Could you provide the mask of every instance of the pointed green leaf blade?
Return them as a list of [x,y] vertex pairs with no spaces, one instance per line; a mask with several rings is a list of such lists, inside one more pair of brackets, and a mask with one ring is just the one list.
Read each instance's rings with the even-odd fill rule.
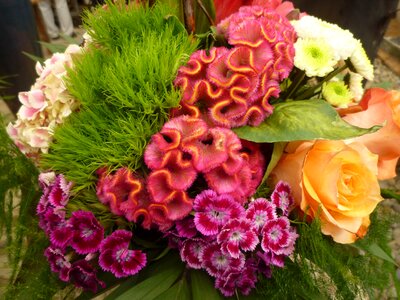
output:
[[114,299],[123,300],[151,300],[168,290],[171,286],[178,278],[182,274],[183,268],[183,264],[182,264],[172,267],[158,273],[141,282]]
[[398,266],[394,259],[383,250],[379,245],[374,243],[374,244],[369,245],[365,250],[374,255],[397,266]]
[[191,270],[190,274],[191,278],[192,296],[192,300],[203,300],[208,299],[219,300],[224,299],[217,289],[215,289],[214,284],[210,278],[205,271],[195,270]]
[[183,278],[166,291],[158,296],[153,300],[167,300],[165,299],[172,300],[191,300],[191,296],[189,287],[186,279],[184,278]]
[[333,107],[323,100],[300,100],[276,104],[273,114],[257,127],[246,126],[234,129],[236,133],[240,138],[251,141],[260,143],[265,142],[286,142],[300,140],[308,140],[319,139],[338,140],[351,138],[374,132],[380,129],[382,126],[376,126],[366,129],[353,126],[342,120]]

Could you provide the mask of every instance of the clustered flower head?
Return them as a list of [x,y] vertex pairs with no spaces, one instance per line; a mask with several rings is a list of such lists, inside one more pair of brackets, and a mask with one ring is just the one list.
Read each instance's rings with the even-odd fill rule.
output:
[[167,237],[174,240],[175,247],[179,249],[181,258],[190,268],[207,270],[208,274],[215,278],[215,286],[227,297],[232,296],[237,289],[247,296],[258,280],[258,274],[263,274],[267,277],[271,277],[271,266],[283,267],[285,258],[294,252],[294,245],[298,236],[294,228],[290,226],[288,216],[293,204],[290,188],[286,182],[279,182],[272,194],[270,200],[263,198],[256,199],[249,204],[246,209],[235,201],[231,195],[217,193],[211,190],[206,190],[196,196],[194,203],[194,216],[189,216],[182,221],[191,230],[189,235],[177,225],[167,233]]
[[[132,236],[131,231],[121,230],[114,231],[112,235],[104,238],[104,229],[93,213],[89,211],[78,210],[72,212],[70,218],[66,218],[66,206],[70,197],[72,183],[67,181],[63,176],[50,172],[40,174],[39,183],[43,190],[43,194],[37,207],[37,214],[39,218],[39,225],[49,237],[50,243],[44,254],[48,260],[52,271],[57,273],[62,281],[74,283],[78,287],[95,292],[100,285],[103,289],[106,285],[97,278],[96,265],[100,265],[103,270],[112,272],[117,277],[125,277],[135,274],[146,265],[146,256],[141,250],[129,250],[128,246]],[[95,261],[99,253],[99,263]]]
[[[356,39],[350,31],[341,28],[335,24],[332,24],[312,16],[307,15],[297,20],[291,21],[298,37],[294,45],[296,52],[294,59],[294,64],[298,69],[303,70],[308,77],[324,77],[345,63],[351,65],[355,72],[347,71],[350,78],[348,92],[343,98],[343,94],[339,97],[335,96],[334,93],[330,93],[331,97],[326,100],[336,107],[346,107],[352,101],[358,102],[361,98],[363,93],[362,82],[364,78],[368,80],[373,80],[373,66],[368,58],[360,41]],[[338,82],[331,85],[338,86]],[[345,84],[341,79],[343,86]]]
[[67,73],[67,69],[73,67],[73,57],[81,54],[82,48],[76,45],[71,45],[62,53],[56,53],[50,58],[45,61],[43,65],[38,62],[36,66],[36,71],[39,76],[29,91],[19,93],[18,97],[22,105],[17,114],[17,119],[15,123],[10,123],[7,128],[8,133],[22,152],[28,156],[36,158],[40,152],[47,153],[55,127],[63,122],[78,106],[78,102],[70,94],[67,89],[64,81]]
[[234,132],[229,129],[221,127],[209,127],[206,122],[201,119],[188,116],[180,116],[165,123],[161,131],[153,136],[145,151],[144,158],[146,164],[151,171],[145,180],[141,179],[126,168],[122,168],[113,174],[108,174],[103,170],[99,170],[100,178],[97,185],[97,195],[100,201],[109,206],[112,212],[117,215],[123,215],[130,221],[136,222],[141,221],[144,228],[150,229],[151,224],[158,225],[159,229],[165,230],[172,226],[175,221],[183,219],[192,211],[193,201],[188,192],[197,179],[202,178],[205,186],[220,194],[230,195],[238,203],[243,204],[253,194],[261,179],[264,165],[264,158],[257,145],[249,142],[241,142]]
[[[288,76],[293,67],[294,48],[293,44],[296,38],[294,30],[287,19],[283,17],[276,12],[259,6],[240,7],[238,12],[233,14],[221,22],[217,28],[220,34],[224,35],[232,48],[214,47],[210,51],[200,50],[194,53],[187,64],[179,69],[175,84],[183,90],[183,96],[181,103],[184,108],[182,114],[189,112],[191,116],[196,116],[201,112],[210,124],[231,128],[246,125],[258,126],[268,115],[272,114],[273,108],[268,101],[272,97],[278,97],[280,92],[279,83]],[[200,112],[194,107],[202,107]]]

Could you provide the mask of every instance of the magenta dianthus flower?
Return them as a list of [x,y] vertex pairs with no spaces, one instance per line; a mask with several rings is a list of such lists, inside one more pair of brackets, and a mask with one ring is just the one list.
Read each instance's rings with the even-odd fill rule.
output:
[[259,241],[256,229],[250,220],[243,218],[239,219],[232,219],[227,222],[222,228],[220,232],[217,237],[217,242],[221,244],[221,249],[224,254],[228,254],[235,258],[238,258],[240,254],[240,250],[245,251],[251,251],[255,249],[259,242]]
[[244,268],[240,271],[232,272],[216,278],[215,287],[219,289],[224,296],[229,297],[233,296],[237,288],[244,295],[248,295],[253,288],[254,288],[257,281],[257,268],[256,268],[247,262],[251,259],[247,260]]
[[194,220],[197,230],[204,235],[207,236],[218,234],[221,229],[230,219],[244,217],[244,208],[234,200],[232,196],[223,194],[224,195],[219,195],[211,190],[206,190],[196,196],[193,207],[195,211],[195,215]]
[[109,236],[104,239],[100,248],[99,265],[103,270],[112,272],[117,278],[133,275],[137,273],[145,266],[147,261],[146,256],[141,250],[131,250],[128,248],[132,236],[132,232],[125,230],[116,230]]
[[62,250],[51,246],[45,250],[44,255],[47,259],[49,263],[52,272],[59,273],[59,277],[62,281],[66,282],[69,281],[69,277],[68,273],[71,267],[71,264],[65,256]]
[[180,250],[180,254],[182,261],[186,262],[188,266],[195,269],[199,269],[202,268],[202,261],[200,257],[203,250],[206,245],[205,241],[201,239],[186,239],[188,240],[184,241],[182,245]]
[[279,181],[276,185],[274,190],[271,196],[272,204],[273,202],[276,206],[278,208],[282,211],[283,215],[287,216],[289,213],[290,209],[294,202],[293,196],[291,194],[291,190],[289,184],[283,181]]
[[215,277],[219,277],[232,272],[239,272],[243,269],[245,262],[245,256],[240,252],[238,258],[234,258],[228,254],[224,254],[221,249],[221,246],[217,243],[211,243],[204,247],[200,254],[200,259],[203,263],[203,266],[210,275]]
[[294,229],[290,225],[289,219],[286,217],[279,217],[279,218],[267,221],[264,226],[261,233],[262,237],[261,248],[266,252],[271,252],[277,255],[284,255],[289,256],[294,250],[294,245],[296,240],[298,236]]
[[87,290],[91,291],[96,294],[99,284],[101,288],[105,288],[105,283],[97,278],[96,271],[86,260],[80,260],[75,262],[74,262],[68,272],[69,280],[74,283],[75,286]]
[[99,248],[104,236],[104,229],[98,221],[92,212],[79,210],[72,213],[72,215],[69,221],[71,225],[73,231],[73,235],[70,244],[73,249],[79,254],[86,254],[96,252]]
[[276,213],[276,206],[265,198],[258,198],[250,203],[246,212],[246,218],[252,221],[254,225],[260,233],[264,225],[268,220],[276,219],[278,217]]

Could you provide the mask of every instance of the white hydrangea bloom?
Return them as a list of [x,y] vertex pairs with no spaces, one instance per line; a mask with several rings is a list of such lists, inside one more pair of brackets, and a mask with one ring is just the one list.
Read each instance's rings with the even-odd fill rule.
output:
[[373,68],[373,66],[359,40],[357,40],[356,43],[356,47],[351,56],[350,57],[350,61],[354,67],[357,72],[358,73],[368,80],[372,81],[374,77]]
[[360,74],[352,72],[349,72],[350,78],[349,83],[349,87],[351,94],[352,94],[355,101],[358,102],[361,100],[364,93],[364,89],[362,84],[363,78]]
[[34,158],[38,156],[40,152],[47,153],[56,125],[63,123],[64,119],[74,111],[78,107],[78,103],[67,90],[64,80],[67,73],[67,68],[73,67],[73,56],[82,54],[82,48],[76,45],[70,45],[64,53],[56,53],[50,58],[45,61],[43,65],[39,63],[36,66],[36,70],[39,76],[28,92],[19,92],[19,99],[22,105],[17,114],[18,120],[14,123],[10,123],[7,128],[8,133],[22,152],[29,156]]
[[312,77],[316,76],[321,77],[325,76],[334,70],[333,66],[337,65],[330,47],[326,42],[322,40],[312,39],[305,39],[299,38],[294,45],[295,50],[294,65],[301,70],[305,71],[305,72],[308,77]]

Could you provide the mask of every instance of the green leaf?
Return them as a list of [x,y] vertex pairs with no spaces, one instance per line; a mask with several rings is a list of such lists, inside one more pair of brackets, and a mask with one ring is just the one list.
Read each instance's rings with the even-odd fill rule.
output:
[[181,264],[170,268],[160,272],[154,273],[155,275],[141,282],[114,299],[123,300],[151,300],[155,298],[160,295],[171,287],[171,286],[178,278],[182,274],[183,268],[183,264]]
[[390,189],[381,189],[381,196],[386,199],[393,199],[400,200],[400,194]]
[[246,126],[234,129],[236,133],[240,138],[251,141],[260,143],[265,142],[286,142],[300,140],[308,140],[319,139],[338,140],[356,137],[379,130],[382,126],[374,126],[368,129],[359,128],[351,125],[342,120],[333,107],[325,101],[321,100],[300,100],[276,104],[273,114],[257,127]]
[[192,295],[192,300],[203,300],[207,299],[218,300],[222,300],[223,298],[222,296],[214,286],[214,284],[209,276],[203,271],[195,270],[191,270],[190,275],[191,279]]
[[279,143],[274,143],[273,150],[270,161],[266,170],[263,178],[260,184],[260,186],[266,181],[268,177],[279,161],[283,153],[286,143],[282,142],[277,142]]
[[186,279],[184,278],[183,278],[166,291],[154,299],[156,300],[191,300],[191,296],[189,287]]
[[373,244],[366,246],[368,247],[362,248],[362,249],[376,256],[397,266],[398,266],[397,264],[392,257],[385,252],[378,244],[374,243]]

